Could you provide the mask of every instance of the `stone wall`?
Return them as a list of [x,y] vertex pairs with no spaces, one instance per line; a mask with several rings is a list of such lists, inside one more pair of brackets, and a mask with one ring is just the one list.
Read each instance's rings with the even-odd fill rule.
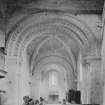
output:
[[0,47],[5,47],[5,34],[1,29],[0,32]]

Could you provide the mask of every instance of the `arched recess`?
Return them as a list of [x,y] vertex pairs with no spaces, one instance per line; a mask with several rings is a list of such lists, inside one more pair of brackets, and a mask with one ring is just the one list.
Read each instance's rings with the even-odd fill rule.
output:
[[[40,78],[42,77],[41,74],[42,74],[54,71],[58,72],[58,74],[63,74],[59,76],[63,76],[60,78],[64,81],[65,80],[66,82],[62,82],[64,83],[62,85],[58,84],[63,87],[63,91],[62,90],[61,88],[60,90],[60,86],[56,91],[59,93],[57,94],[63,94],[58,96],[60,96],[60,101],[64,98],[65,94],[63,92],[64,91],[67,91],[68,85],[67,87],[68,83],[67,85],[68,82],[67,81],[71,78],[69,77],[72,76],[72,71],[70,74],[70,70],[68,73],[67,71],[69,70],[65,70],[65,68],[60,64],[56,62],[54,63],[51,62],[43,65],[42,66],[41,68],[40,66],[34,71],[35,75],[38,74],[39,74],[39,82],[36,82],[35,84],[36,77],[37,76],[32,76],[33,80],[32,85],[33,85],[31,90],[33,97],[35,97],[39,95],[40,96],[42,90],[42,95],[44,91],[44,94],[48,94],[47,95],[43,96],[44,97],[46,98],[44,99],[48,98],[48,95],[50,91],[47,83],[45,82],[41,82],[44,80]],[[37,84],[41,85],[40,82],[47,84],[45,86],[44,84],[44,88],[42,83],[42,86],[36,87],[39,85],[35,85]],[[34,88],[39,88],[37,90]],[[71,81],[69,81],[70,83],[71,83]],[[46,76],[45,79],[47,76],[46,74]],[[68,74],[69,76],[67,76]],[[64,77],[65,79],[63,79]],[[68,84],[70,85],[72,84],[70,84]],[[35,94],[36,93],[38,94]]]
[[[84,48],[90,48],[91,50],[91,45],[96,41],[95,37],[91,30],[79,20],[74,17],[74,16],[61,13],[55,14],[57,13],[39,13],[35,14],[32,14],[24,15],[17,23],[12,26],[9,26],[8,29],[10,28],[10,29],[7,33],[9,37],[6,43],[6,49],[7,57],[16,58],[16,64],[18,68],[15,70],[14,69],[15,67],[12,68],[9,64],[10,62],[6,64],[11,68],[10,69],[13,69],[13,75],[15,73],[14,70],[19,75],[15,79],[19,80],[18,81],[17,84],[12,83],[14,84],[12,85],[18,85],[17,90],[18,92],[13,94],[18,97],[16,100],[12,101],[9,102],[16,105],[18,105],[17,103],[21,104],[22,100],[22,98],[25,92],[28,94],[30,95],[30,89],[29,87],[31,84],[30,79],[29,68],[30,70],[29,63],[25,60],[27,60],[27,49],[28,45],[34,41],[36,39],[40,37],[42,40],[41,40],[34,45],[37,47],[38,47],[42,41],[43,41],[43,37],[47,37],[45,39],[49,37],[55,36],[58,37],[61,42],[63,42],[63,45],[65,45],[70,54],[70,58],[73,65],[73,69],[75,70],[79,69],[77,67],[77,58],[80,50],[84,51],[86,54],[87,50]],[[23,88],[24,89],[26,85],[28,87],[28,89],[24,90],[24,93],[23,93],[20,92],[22,82],[21,81],[22,77],[23,79],[24,84]],[[25,80],[25,76],[23,75],[27,75],[29,77],[28,80]],[[77,51],[74,50],[73,46],[77,46]],[[15,96],[11,96],[13,97],[9,100],[13,100],[12,98]],[[34,47],[32,51],[35,51]],[[76,55],[74,54],[77,52],[78,52]],[[9,78],[11,81],[10,75]],[[25,68],[23,67],[26,66]],[[10,87],[11,89],[11,84]],[[11,65],[12,66],[12,62]],[[28,93],[27,92],[28,91],[29,91]],[[73,41],[70,41],[71,40]],[[76,43],[73,43],[74,42]]]
[[[17,22],[17,23],[12,26],[7,27],[9,28],[10,27],[10,29],[7,34],[8,34],[9,37],[6,43],[6,51],[9,56],[14,55],[12,56],[17,56],[21,55],[21,52],[25,50],[20,50],[25,48],[24,46],[35,37],[35,33],[36,33],[40,34],[45,32],[46,33],[50,32],[51,30],[57,32],[62,31],[59,29],[63,29],[64,32],[69,33],[70,38],[72,37],[72,38],[76,39],[79,45],[83,45],[84,46],[89,44],[89,42],[95,41],[95,37],[91,30],[82,22],[73,16],[71,15],[66,15],[61,13],[57,14],[51,13],[37,13],[39,14],[34,14],[23,16],[23,18]],[[74,33],[74,35],[70,34],[70,33]]]

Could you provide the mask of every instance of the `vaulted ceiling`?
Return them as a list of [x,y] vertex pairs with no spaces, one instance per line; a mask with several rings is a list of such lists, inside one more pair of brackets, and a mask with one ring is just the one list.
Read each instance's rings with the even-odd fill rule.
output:
[[[45,33],[46,34],[52,34],[54,35],[47,38],[47,37],[40,38],[42,39],[33,40],[32,43],[28,46],[27,50],[28,56],[29,54],[30,59],[36,60],[36,61],[42,58],[43,57],[50,55],[48,54],[62,55],[60,56],[64,57],[70,61],[71,65],[72,65],[76,64],[78,57],[79,52],[82,47],[87,43],[92,43],[92,37],[88,35],[89,36],[81,35],[84,33],[82,32],[77,35],[78,34],[71,30],[75,30],[74,29],[71,25],[69,28],[71,27],[72,29],[71,29],[68,31],[65,27],[67,23],[67,28],[69,22],[68,22],[62,26],[58,27],[56,23],[60,21],[56,21],[59,16],[55,19],[55,23],[51,23],[56,25],[54,27],[52,24],[51,28],[52,26],[51,32],[53,31],[53,33]],[[0,27],[5,29],[5,26],[3,25],[1,24],[5,24],[6,26],[6,21],[7,23],[9,18],[10,19],[15,12],[20,12],[20,9],[23,13],[26,11],[34,10],[34,12],[45,11],[51,11],[53,10],[57,12],[58,11],[63,11],[72,13],[76,14],[80,13],[84,13],[89,14],[87,13],[94,14],[101,14],[103,9],[104,0],[58,0],[60,1],[56,0],[0,0],[1,4],[0,9],[1,25]],[[93,49],[91,45],[91,47],[89,46],[88,48],[92,48],[87,51],[88,49],[85,48],[85,54],[86,54]],[[47,27],[48,30],[50,30],[50,27]],[[55,34],[56,31],[57,36],[53,34]],[[46,16],[45,19],[46,21]],[[78,30],[77,32],[79,32]],[[2,21],[3,20],[5,21]],[[62,22],[63,24],[63,21]],[[45,26],[44,27],[45,29]]]

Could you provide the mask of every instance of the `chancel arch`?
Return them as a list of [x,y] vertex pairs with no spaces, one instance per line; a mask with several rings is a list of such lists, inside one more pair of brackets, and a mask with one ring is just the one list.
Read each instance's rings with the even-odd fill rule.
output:
[[[65,58],[66,56],[66,58],[74,71],[75,71],[75,67],[76,67],[75,63],[76,63],[73,57],[74,55],[72,53],[70,48],[61,40],[57,38],[52,36],[53,37],[48,38],[48,40],[43,41],[38,47],[38,48],[35,53],[35,50],[34,53],[33,53],[31,58],[33,59],[31,59],[32,63],[32,65],[31,63],[32,66],[35,61],[37,64],[37,60],[42,58],[46,56],[61,56]],[[47,53],[46,51],[47,49]],[[70,55],[72,56],[69,56]]]
[[[71,73],[67,74],[68,73],[62,65],[60,64],[54,63],[56,64],[52,63],[50,64],[45,64],[45,65],[41,67],[36,69],[38,71],[34,71],[34,75],[32,77],[33,79],[32,86],[33,84],[32,89],[32,94],[35,98],[38,94],[39,96],[41,95],[47,100],[49,97],[49,95],[53,95],[53,93],[59,96],[59,99],[57,100],[62,100],[65,96],[65,92],[67,91],[68,85],[67,87],[68,82],[70,82],[69,84],[69,86],[71,82],[69,81],[70,79],[70,74]],[[36,92],[38,93],[34,95],[35,91],[35,88],[37,88],[34,81],[36,77],[35,78],[36,73],[39,73],[40,78],[38,83],[39,83],[40,87],[39,86],[39,91]],[[51,88],[50,86],[49,88],[49,83],[53,80],[51,80],[52,78],[50,78],[51,75],[51,77],[53,76],[55,75],[57,78],[55,78],[55,80],[57,79],[58,81],[55,87]],[[49,78],[51,81],[47,81],[49,80]],[[51,74],[53,73],[54,75]],[[66,78],[69,77],[68,79]],[[69,75],[68,77],[67,75],[68,75]],[[41,82],[40,80],[41,78]],[[63,83],[62,81],[63,79]],[[44,83],[44,87],[43,85]],[[50,85],[51,87],[51,84]]]
[[[32,39],[35,35],[35,33],[39,33],[38,34],[42,32],[42,33],[45,32],[46,29],[48,33],[49,32],[52,31],[50,30],[57,32],[55,31],[59,31],[59,27],[64,29],[64,28],[67,29],[63,31],[65,31],[69,29],[69,36],[71,36],[71,34],[70,33],[74,32],[74,35],[72,35],[73,38],[77,38],[77,39],[82,41],[79,41],[83,44],[88,42],[89,40],[87,39],[88,38],[91,40],[95,40],[94,34],[90,31],[90,29],[77,19],[74,18],[76,17],[71,16],[73,15],[68,16],[64,14],[63,15],[61,14],[57,14],[59,15],[52,13],[37,13],[39,14],[34,14],[22,17],[24,18],[22,19],[18,22],[17,23],[16,25],[15,23],[7,34],[11,34],[9,35],[9,39],[7,45],[8,51],[7,49],[7,51],[9,55],[14,54],[10,51],[15,51],[14,53],[18,52],[16,48],[20,47],[18,46],[23,44],[21,43],[25,41],[27,42],[27,41]],[[15,47],[13,47],[8,48],[11,44],[11,47],[12,45]],[[9,29],[10,25],[8,28]],[[25,44],[24,42],[23,45]],[[30,37],[31,39],[29,39]],[[87,42],[86,40],[87,40],[88,40]],[[71,32],[70,31],[71,29]]]
[[[17,90],[17,94],[14,89],[13,93],[13,97],[17,95],[18,96],[17,100],[11,101],[9,102],[14,102],[10,104],[12,105],[13,104],[18,105],[17,103],[21,104],[23,95],[30,95],[35,98],[39,98],[39,86],[41,82],[40,79],[40,72],[41,70],[47,73],[46,69],[48,66],[50,72],[54,70],[59,74],[58,72],[62,72],[65,71],[65,74],[67,74],[67,81],[64,83],[68,86],[66,87],[67,89],[71,88],[78,89],[78,86],[77,86],[79,82],[78,77],[78,70],[80,70],[80,68],[78,68],[79,55],[81,52],[81,59],[88,57],[92,49],[93,46],[97,44],[97,41],[92,31],[85,25],[81,21],[77,19],[73,16],[62,13],[49,13],[45,12],[47,13],[28,14],[23,16],[17,23],[12,25],[11,27],[9,24],[8,29],[9,29],[7,33],[9,35],[8,40],[6,45],[6,49],[7,57],[14,58],[16,58],[16,64],[18,68],[17,67],[15,72],[14,67],[10,67],[12,70],[8,75],[9,79],[11,80],[10,75],[11,77],[11,72],[15,75],[18,74],[17,78],[14,77],[17,82],[17,84],[14,83],[10,84],[10,89],[13,85],[17,86],[18,84]],[[59,93],[62,93],[64,97],[67,90]],[[67,82],[71,82],[72,85],[68,85],[66,84],[70,84]],[[42,87],[46,84],[41,84],[41,88]],[[59,94],[59,98],[60,96],[61,98],[62,94]],[[61,91],[64,87],[61,86]],[[55,68],[56,66],[55,67],[56,64],[58,69]],[[8,64],[7,62],[8,68],[9,66],[9,62]],[[38,93],[38,96],[34,95]],[[58,78],[59,80],[59,76],[55,78]],[[95,43],[94,45],[92,44]]]

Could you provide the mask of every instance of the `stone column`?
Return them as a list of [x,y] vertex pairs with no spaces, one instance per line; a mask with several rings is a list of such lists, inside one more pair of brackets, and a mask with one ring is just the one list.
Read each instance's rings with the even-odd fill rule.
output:
[[102,64],[103,78],[104,82],[103,93],[104,91],[103,98],[103,105],[105,105],[105,4],[104,2],[103,15],[103,19],[102,24],[103,22],[102,27],[103,25],[102,32],[102,40],[103,38],[102,43],[102,52],[101,54],[102,58]]
[[31,78],[31,74],[29,68],[28,60],[26,56],[26,55],[25,51],[22,56],[22,57],[19,58],[19,71],[18,76],[19,74],[18,78],[19,76],[18,81],[19,79],[18,84],[19,84],[18,87],[19,91],[18,89],[19,93],[19,104],[17,105],[21,105],[23,102],[23,97],[26,96],[31,96],[31,82],[32,82]]
[[102,104],[102,93],[103,95],[102,90],[102,74],[101,65],[101,61],[100,57],[92,57],[94,58],[90,58],[88,59],[89,65],[87,76],[87,82],[88,96],[89,97],[88,100],[88,104]]
[[85,84],[87,97],[86,103],[89,104],[90,104],[90,94],[91,82],[91,64],[87,63],[86,66],[87,71],[86,69],[87,73],[86,71],[86,86]]
[[81,87],[82,90],[82,104],[90,104],[90,78],[91,80],[90,71],[90,64],[87,63],[83,65],[83,77],[82,86],[81,84],[82,88]]
[[[28,95],[28,96],[32,95],[30,94],[31,92],[30,87],[31,89],[31,81],[32,83],[30,76],[30,72],[28,62],[26,58],[26,56],[22,57],[24,58],[21,62],[21,69],[20,67],[21,73],[21,79],[20,77],[21,83],[21,96],[20,101],[21,99],[20,104],[21,104],[23,100],[23,97]],[[25,54],[24,53],[24,55],[25,55]]]
[[7,76],[8,80],[7,87],[8,85],[8,92],[7,90],[8,96],[8,98],[7,105],[21,105],[23,102],[23,96],[27,96],[26,95],[30,96],[31,90],[30,92],[31,85],[30,87],[31,83],[29,71],[29,68],[26,57],[25,55],[24,59],[19,58],[21,57],[13,56],[6,56],[6,69],[8,72]]
[[81,100],[82,104],[87,104],[87,97],[86,90],[87,92],[86,87],[86,78],[85,80],[86,76],[86,73],[85,72],[86,68],[83,64],[82,58],[80,53],[79,55],[78,60],[78,82],[77,80],[78,84],[77,83],[78,88],[77,86],[78,90],[82,91],[81,92]]
[[5,62],[6,60],[6,69],[8,72],[7,76],[8,80],[7,87],[8,85],[7,95],[8,93],[8,98],[7,105],[19,105],[19,93],[20,95],[19,91],[20,91],[19,87],[19,83],[20,73],[19,75],[20,71],[19,64],[19,59],[17,57],[13,56],[10,57],[6,56],[5,60],[6,58]]
[[78,90],[82,91],[81,92],[81,98],[82,104],[90,104],[90,97],[91,83],[91,70],[92,72],[91,63],[89,62],[87,62],[87,58],[83,59],[82,58],[80,54],[78,62]]

